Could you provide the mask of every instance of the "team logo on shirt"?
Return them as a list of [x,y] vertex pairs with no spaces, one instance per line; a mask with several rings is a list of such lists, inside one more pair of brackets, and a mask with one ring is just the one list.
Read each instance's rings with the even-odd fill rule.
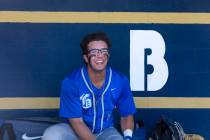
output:
[[80,100],[82,101],[82,107],[85,109],[91,108],[92,106],[92,104],[90,94],[82,94],[84,95],[80,96]]

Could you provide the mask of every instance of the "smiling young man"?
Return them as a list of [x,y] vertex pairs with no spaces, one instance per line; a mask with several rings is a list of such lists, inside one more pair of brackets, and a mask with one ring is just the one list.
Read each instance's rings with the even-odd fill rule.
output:
[[[110,55],[110,50],[111,44],[108,38],[105,33],[101,32],[97,32],[86,35],[82,40],[80,45],[83,53],[83,58],[86,64],[85,66],[73,72],[65,78],[62,84],[60,102],[60,116],[64,118],[68,119],[68,123],[63,123],[52,126],[45,130],[42,140],[128,140],[132,139],[132,134],[134,126],[133,115],[135,112],[135,107],[128,79],[123,75],[114,70],[107,65]],[[114,128],[113,123],[113,110],[117,108],[120,115],[120,119],[121,129],[123,136]]]

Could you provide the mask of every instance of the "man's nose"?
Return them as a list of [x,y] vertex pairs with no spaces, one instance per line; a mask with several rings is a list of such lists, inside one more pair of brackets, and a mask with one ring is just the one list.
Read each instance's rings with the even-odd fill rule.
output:
[[102,56],[103,55],[102,50],[98,50],[97,54],[98,56]]

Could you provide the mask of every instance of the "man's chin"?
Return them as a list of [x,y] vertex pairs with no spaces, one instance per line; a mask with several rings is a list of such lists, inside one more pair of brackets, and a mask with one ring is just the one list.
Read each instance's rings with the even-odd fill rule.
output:
[[105,69],[96,69],[95,72],[100,72],[98,73],[105,71]]
[[106,70],[106,65],[93,65],[91,66],[90,64],[90,67],[93,71],[98,73],[103,72]]
[[105,71],[106,68],[104,67],[97,67],[99,68],[94,68],[95,73],[96,72],[100,72],[98,73]]

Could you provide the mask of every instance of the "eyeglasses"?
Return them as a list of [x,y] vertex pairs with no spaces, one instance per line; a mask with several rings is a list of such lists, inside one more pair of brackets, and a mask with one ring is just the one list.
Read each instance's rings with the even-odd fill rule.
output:
[[103,48],[101,49],[92,49],[88,50],[88,54],[91,55],[98,55],[100,53],[103,55],[109,55],[109,51],[108,48]]

